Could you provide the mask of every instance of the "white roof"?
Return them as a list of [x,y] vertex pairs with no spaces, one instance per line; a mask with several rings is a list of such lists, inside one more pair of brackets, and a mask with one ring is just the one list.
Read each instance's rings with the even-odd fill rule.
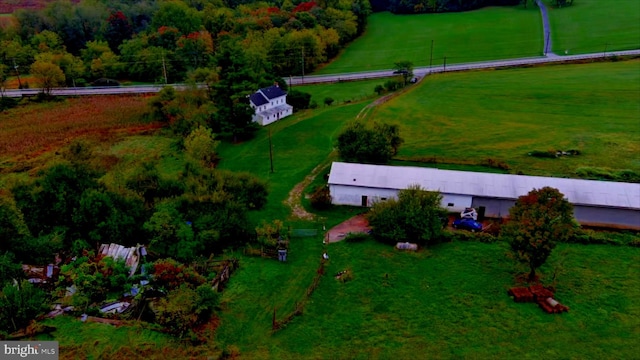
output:
[[328,182],[332,185],[340,185],[375,188],[396,189],[406,189],[409,185],[416,184],[427,190],[438,191],[444,194],[455,194],[499,198],[516,199],[532,190],[548,186],[558,189],[571,203],[583,205],[640,209],[640,184],[605,181],[545,177],[445,170],[431,168],[375,165],[333,162]]

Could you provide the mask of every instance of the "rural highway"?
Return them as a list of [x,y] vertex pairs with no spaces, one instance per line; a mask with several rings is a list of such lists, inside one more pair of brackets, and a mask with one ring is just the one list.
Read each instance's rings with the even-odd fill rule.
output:
[[[522,58],[507,60],[500,60],[481,62],[466,63],[428,67],[416,67],[413,74],[417,77],[423,77],[435,73],[496,68],[514,67],[550,63],[566,62],[616,56],[640,56],[640,49],[636,50],[603,52],[598,53],[564,56],[560,56],[550,53],[545,56],[530,58]],[[159,91],[165,86],[172,86],[179,90],[188,87],[183,84],[173,84],[165,85],[155,85],[108,87],[87,87],[65,88],[55,88],[51,90],[51,95],[64,96],[102,95],[125,94],[136,94],[155,93]],[[291,85],[330,83],[345,81],[384,78],[393,76],[393,69],[375,71],[346,73],[329,75],[316,75],[284,78]],[[23,89],[21,90],[6,90],[3,96],[12,97],[35,96],[42,89]]]

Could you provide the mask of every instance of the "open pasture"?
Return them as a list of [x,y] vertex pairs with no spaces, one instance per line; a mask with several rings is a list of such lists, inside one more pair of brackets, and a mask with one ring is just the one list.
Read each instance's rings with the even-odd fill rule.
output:
[[[507,163],[513,173],[520,171],[529,175],[575,176],[576,169],[583,167],[599,167],[640,171],[640,128],[637,123],[640,112],[640,60],[622,62],[553,66],[535,68],[438,74],[429,77],[405,94],[377,107],[369,119],[399,123],[404,142],[397,157],[412,160],[437,158],[439,162],[463,163],[480,162],[489,159]],[[535,151],[578,150],[580,155],[550,159],[530,157],[528,153]]]
[[[341,55],[325,67],[317,71],[318,74],[326,74],[391,69],[396,61],[412,61],[415,66],[441,65],[446,60],[447,64],[514,58],[541,56],[543,49],[542,25],[537,7],[517,7],[491,7],[468,12],[458,13],[407,15],[396,15],[389,13],[374,13],[368,19],[368,25],[365,33],[346,48]],[[433,40],[433,54],[430,53]]]
[[[362,359],[415,358],[417,354],[428,354],[428,358],[512,358],[535,357],[570,358],[633,358],[640,348],[635,340],[640,334],[640,306],[634,299],[640,296],[640,249],[635,248],[593,245],[589,246],[561,244],[541,271],[543,281],[548,284],[556,272],[557,300],[570,307],[570,312],[559,315],[548,315],[533,303],[514,303],[507,294],[507,288],[516,285],[517,266],[505,256],[508,250],[505,243],[486,244],[471,242],[442,244],[416,253],[405,253],[372,241],[361,243],[338,243],[328,246],[329,261],[326,272],[303,314],[273,336],[270,331],[270,316],[276,303],[282,303],[281,294],[290,292],[289,283],[283,282],[279,293],[272,293],[280,276],[288,280],[292,271],[287,264],[249,262],[233,280],[224,295],[228,303],[217,339],[225,349],[234,348],[247,358],[310,359]],[[349,269],[354,278],[344,283],[335,279],[333,274]]]
[[553,51],[560,55],[569,54],[594,53],[607,51],[636,49],[640,48],[640,1],[627,0],[614,2],[605,0],[576,0],[571,6],[560,8],[554,8],[555,1],[545,0],[549,10],[549,16],[552,29]]

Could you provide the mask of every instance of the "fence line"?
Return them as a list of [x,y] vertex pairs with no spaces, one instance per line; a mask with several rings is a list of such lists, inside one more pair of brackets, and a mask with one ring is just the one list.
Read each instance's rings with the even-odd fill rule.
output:
[[293,310],[285,316],[282,320],[278,321],[276,314],[276,310],[275,307],[273,311],[272,326],[272,332],[275,332],[281,329],[294,319],[294,317],[298,316],[303,314],[304,307],[315,290],[318,287],[320,280],[324,274],[325,270],[324,268],[326,259],[322,258],[319,267],[317,270],[313,280],[311,284],[307,289],[305,295],[300,302],[296,302]]

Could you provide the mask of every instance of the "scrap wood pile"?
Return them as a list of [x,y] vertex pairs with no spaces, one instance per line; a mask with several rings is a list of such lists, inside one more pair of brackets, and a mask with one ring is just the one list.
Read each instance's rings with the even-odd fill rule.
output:
[[567,312],[569,308],[561,304],[553,298],[554,294],[549,288],[546,288],[541,285],[533,285],[527,288],[523,287],[510,288],[508,291],[509,296],[512,296],[515,302],[536,302],[546,313],[558,313]]

